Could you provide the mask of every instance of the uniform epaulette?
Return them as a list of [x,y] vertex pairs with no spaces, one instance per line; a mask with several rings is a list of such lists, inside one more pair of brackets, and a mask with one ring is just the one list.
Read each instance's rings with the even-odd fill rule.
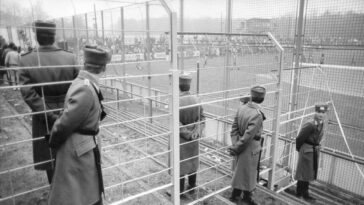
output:
[[68,50],[61,49],[61,50],[66,52],[74,54],[73,53],[73,52]]
[[84,79],[84,85],[90,86],[90,82],[89,79]]
[[21,56],[24,56],[29,54],[33,52],[32,51],[28,51],[28,52],[21,54]]

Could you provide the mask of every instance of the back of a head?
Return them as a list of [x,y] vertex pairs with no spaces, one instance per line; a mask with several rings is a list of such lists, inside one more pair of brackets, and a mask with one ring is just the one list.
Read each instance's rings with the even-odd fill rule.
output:
[[86,45],[84,49],[84,68],[89,72],[96,74],[98,74],[105,71],[106,67],[106,64],[110,62],[111,61],[111,57],[108,51],[105,50],[96,46]]
[[9,43],[9,48],[15,51],[17,50],[17,46],[12,42]]
[[190,90],[190,86],[192,79],[192,77],[190,75],[186,74],[181,74],[179,78],[179,87],[180,91],[185,92]]
[[53,45],[53,44],[55,40],[56,28],[56,24],[50,21],[41,21],[39,20],[34,22],[34,26],[37,39],[38,43],[42,46]]
[[252,102],[258,103],[259,104],[263,102],[265,97],[266,91],[267,90],[263,87],[261,86],[254,86],[253,88],[252,86],[250,93],[251,91],[251,98]]

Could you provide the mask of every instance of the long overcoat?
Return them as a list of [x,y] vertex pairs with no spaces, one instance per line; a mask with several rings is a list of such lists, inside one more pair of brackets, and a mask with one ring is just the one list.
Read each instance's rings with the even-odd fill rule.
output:
[[[180,175],[182,176],[193,173],[197,171],[199,166],[199,160],[198,156],[199,152],[199,140],[192,140],[191,137],[193,133],[198,133],[200,138],[203,128],[204,130],[204,122],[196,123],[197,122],[204,121],[205,119],[202,106],[196,105],[196,106],[183,109],[180,109],[180,127],[181,125],[180,132],[180,161],[181,159],[180,168]],[[200,102],[196,96],[191,96],[189,92],[181,92],[180,97],[180,107],[196,104]],[[193,123],[197,124],[189,125]]]
[[[20,66],[25,67],[34,67],[32,68],[19,70],[19,79],[22,85],[26,85],[60,81],[70,81],[76,78],[79,70],[73,65],[76,65],[76,58],[72,53],[62,50],[54,46],[40,46],[39,48],[31,52],[22,55],[20,62]],[[24,100],[33,112],[45,111],[42,98],[44,93],[45,106],[47,110],[61,108],[63,107],[65,96],[70,85],[71,84],[58,84],[60,85],[44,86],[42,91],[42,87],[38,86],[26,87],[21,87],[21,93]],[[43,137],[49,133],[55,120],[57,117],[56,113],[48,113],[46,119],[45,114],[32,115],[32,136],[34,139],[39,138],[38,140],[33,140],[33,155],[34,163],[40,163],[40,164],[35,165],[35,169],[42,170],[52,169],[51,163],[41,163],[42,162],[50,160],[54,156],[54,152],[51,154],[47,141]],[[69,67],[61,67],[51,68],[46,66],[65,66],[69,64]],[[38,66],[42,66],[42,68],[33,68]]]
[[255,189],[256,185],[257,173],[257,169],[259,158],[259,154],[261,149],[260,140],[258,140],[261,136],[263,126],[263,116],[258,105],[254,103],[250,102],[246,104],[239,107],[232,126],[231,137],[233,147],[236,148],[238,154],[235,158],[233,162],[233,170],[234,172],[232,180],[232,187],[236,189],[247,191],[251,191]]
[[73,82],[66,96],[65,104],[65,108],[62,114],[54,124],[51,133],[51,141],[58,138],[64,141],[57,151],[55,171],[51,187],[49,198],[49,205],[90,205],[95,203],[100,200],[101,195],[99,187],[98,175],[95,162],[95,157],[93,149],[97,146],[93,135],[78,134],[78,130],[96,131],[99,127],[99,123],[101,108],[97,94],[93,87],[92,83],[98,87],[98,82],[92,75],[86,71],[81,70],[78,76]]
[[324,134],[323,129],[324,124],[321,126],[316,125],[315,121],[309,121],[304,124],[298,135],[296,139],[296,148],[299,154],[295,178],[296,180],[305,181],[311,181],[316,179],[317,173],[317,166],[315,170],[314,163],[314,152],[316,152],[316,161],[318,165],[320,150],[320,143]]

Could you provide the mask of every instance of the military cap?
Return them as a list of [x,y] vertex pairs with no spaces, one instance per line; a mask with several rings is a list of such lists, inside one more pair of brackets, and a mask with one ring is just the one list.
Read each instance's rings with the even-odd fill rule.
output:
[[33,24],[35,28],[35,32],[38,34],[44,35],[53,36],[56,34],[56,24],[50,21],[42,21],[38,20],[33,23]]
[[327,112],[328,110],[328,104],[323,102],[319,102],[315,104],[315,112]]
[[262,98],[264,99],[266,93],[266,89],[264,87],[260,86],[255,86],[253,87],[252,87],[250,91],[252,99],[253,98]]
[[97,47],[97,46],[86,45],[83,50],[84,52],[84,62],[88,64],[97,65],[101,65],[101,66],[105,65],[111,61],[111,57],[109,53],[105,50]]
[[182,85],[187,85],[189,86],[191,84],[192,78],[189,74],[184,73],[180,75],[179,80],[179,84]]

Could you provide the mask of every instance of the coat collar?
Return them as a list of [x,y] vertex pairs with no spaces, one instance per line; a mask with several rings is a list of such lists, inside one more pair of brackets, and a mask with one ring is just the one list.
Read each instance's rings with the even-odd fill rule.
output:
[[83,79],[87,79],[89,80],[98,87],[99,85],[99,77],[96,75],[89,72],[85,70],[80,70],[79,75],[78,73],[78,78]]
[[250,101],[250,102],[247,103],[247,105],[248,107],[256,109],[261,110],[261,106],[258,104]]
[[46,46],[39,46],[36,50],[35,48],[35,52],[40,51],[38,52],[43,52],[56,51],[63,50],[53,45],[48,45]]
[[180,94],[180,96],[183,96],[190,95],[190,92],[188,91],[181,91]]

